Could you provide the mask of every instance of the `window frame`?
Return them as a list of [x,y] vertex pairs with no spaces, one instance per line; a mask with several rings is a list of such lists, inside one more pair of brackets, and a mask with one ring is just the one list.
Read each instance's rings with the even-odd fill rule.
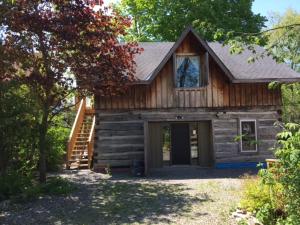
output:
[[[200,86],[200,84],[201,76],[202,72],[201,55],[197,53],[174,53],[173,56],[173,70],[174,68],[173,76],[173,80],[175,89],[180,90],[189,90],[205,88],[207,85]],[[197,56],[199,60],[199,65],[198,86],[192,87],[177,87],[176,77],[177,73],[177,56]]]
[[[258,142],[257,127],[257,123],[256,119],[240,119],[239,122],[239,133],[241,137],[240,140],[240,152],[243,153],[257,153],[258,151],[258,145],[257,140]],[[255,142],[256,140],[255,146],[255,150],[243,150],[242,137],[242,122],[254,122],[255,134]]]

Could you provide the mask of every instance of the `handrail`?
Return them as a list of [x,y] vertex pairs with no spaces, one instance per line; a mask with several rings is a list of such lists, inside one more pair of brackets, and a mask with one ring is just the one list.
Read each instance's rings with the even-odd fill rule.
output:
[[87,144],[88,148],[88,163],[90,169],[91,167],[91,163],[93,154],[94,146],[94,138],[95,122],[95,116],[94,114],[92,124],[88,140]]
[[69,163],[71,157],[72,151],[74,147],[76,138],[76,134],[77,134],[84,119],[84,117],[86,106],[86,101],[84,97],[80,102],[80,104],[76,115],[75,120],[72,127],[71,132],[69,136],[67,154],[67,168],[70,166]]

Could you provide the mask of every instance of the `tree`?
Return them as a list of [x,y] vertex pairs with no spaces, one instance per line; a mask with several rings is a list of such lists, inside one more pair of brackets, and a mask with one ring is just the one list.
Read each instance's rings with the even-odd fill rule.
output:
[[188,0],[182,1],[160,0],[122,0],[120,4],[115,6],[123,15],[132,17],[133,24],[126,39],[143,41],[148,40],[171,41],[176,41],[183,29],[189,25],[192,25],[202,37],[208,40],[213,40],[215,32],[220,29],[228,31],[233,30],[237,32],[259,32],[264,25],[266,18],[258,14],[254,14],[251,10],[253,0],[232,1],[214,0],[216,1],[204,0]]
[[[0,81],[17,80],[29,87],[41,110],[40,117],[38,121],[39,136],[38,141],[40,182],[46,182],[46,138],[50,123],[57,114],[69,107],[65,99],[76,91],[84,95],[87,91],[101,95],[118,93],[126,90],[130,82],[134,80],[134,55],[140,51],[134,43],[124,44],[118,44],[118,36],[125,34],[125,30],[130,24],[128,20],[115,13],[108,14],[106,9],[102,7],[96,11],[92,3],[87,4],[82,0],[67,1],[61,0],[45,0],[35,1],[26,0],[12,2],[8,1],[0,2],[0,25],[4,34],[2,44],[0,48],[1,53],[0,68]],[[78,85],[74,85],[75,78]]]
[[268,47],[271,48],[273,55],[277,57],[281,61],[289,64],[292,69],[300,72],[300,26],[295,26],[292,30],[289,26],[295,24],[300,24],[300,14],[295,11],[291,9],[288,9],[283,16],[274,13],[273,19],[274,19],[273,25],[273,29],[275,28],[282,27],[282,29],[276,29],[268,33],[268,37],[269,35]]
[[[277,60],[277,61],[287,63],[294,70],[300,72],[300,14],[295,11],[288,9],[282,16],[274,13],[273,18],[273,25],[272,30],[265,34],[268,38],[268,44],[266,48]],[[282,85],[283,104],[284,120],[287,122],[300,122],[300,116],[299,112],[300,108],[300,86],[298,82],[293,84],[286,84]]]

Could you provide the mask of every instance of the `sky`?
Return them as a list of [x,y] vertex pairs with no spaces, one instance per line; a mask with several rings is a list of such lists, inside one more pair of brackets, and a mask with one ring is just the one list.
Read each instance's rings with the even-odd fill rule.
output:
[[277,12],[281,14],[282,14],[287,10],[285,9],[291,8],[299,12],[300,12],[300,0],[255,0],[253,4],[253,5],[252,9],[254,13],[259,13],[264,16],[269,17],[271,12]]

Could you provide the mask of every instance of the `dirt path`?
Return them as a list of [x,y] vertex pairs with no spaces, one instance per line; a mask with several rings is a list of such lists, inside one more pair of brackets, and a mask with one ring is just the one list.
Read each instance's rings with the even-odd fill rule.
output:
[[120,175],[111,177],[89,171],[67,171],[60,175],[65,177],[75,183],[78,189],[69,196],[47,196],[31,202],[20,204],[15,204],[4,207],[0,210],[0,224],[183,224],[187,225],[194,224],[235,224],[229,218],[230,211],[235,207],[239,200],[242,179],[238,176],[246,171],[217,171],[211,170],[178,168],[180,172],[176,172],[177,168],[173,170],[158,171],[146,179],[135,179],[128,176]]

